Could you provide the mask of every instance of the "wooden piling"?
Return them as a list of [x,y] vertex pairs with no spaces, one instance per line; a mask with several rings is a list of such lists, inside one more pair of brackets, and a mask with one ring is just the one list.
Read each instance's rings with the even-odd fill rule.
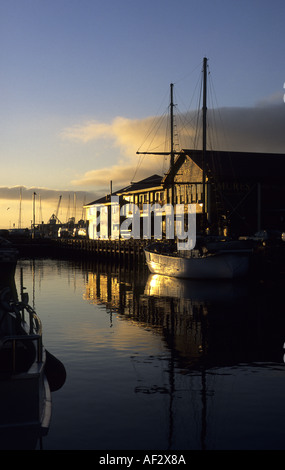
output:
[[112,240],[107,240],[73,239],[66,239],[62,238],[57,240],[58,248],[62,251],[67,251],[76,254],[87,255],[91,257],[96,257],[101,256],[115,259],[124,263],[132,261],[133,262],[140,262],[144,260],[144,247],[149,244],[149,240],[132,239],[126,240],[122,239]]

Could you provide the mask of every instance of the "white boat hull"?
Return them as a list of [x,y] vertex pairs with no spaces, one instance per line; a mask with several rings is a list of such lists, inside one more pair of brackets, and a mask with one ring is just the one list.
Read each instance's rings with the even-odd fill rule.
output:
[[249,267],[249,257],[248,253],[222,252],[201,257],[194,258],[189,258],[172,255],[157,253],[145,249],[146,262],[151,273],[164,275],[172,277],[196,279],[231,279],[245,276],[247,274]]

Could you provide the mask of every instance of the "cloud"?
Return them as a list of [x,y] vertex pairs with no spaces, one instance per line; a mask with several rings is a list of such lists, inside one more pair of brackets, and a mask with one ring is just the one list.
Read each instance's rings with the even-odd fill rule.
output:
[[272,106],[279,105],[283,102],[283,98],[284,94],[282,92],[278,91],[262,99],[258,102],[257,101],[257,106],[262,106],[260,107],[268,106]]
[[[138,149],[138,142],[142,142],[152,125],[157,128],[158,124],[155,118],[148,118],[140,120],[133,120],[121,117],[116,117],[110,124],[91,121],[65,129],[61,134],[62,139],[72,141],[77,144],[85,144],[92,141],[95,143],[100,139],[108,139],[110,143],[110,153],[114,148],[119,151],[117,161],[113,165],[98,169],[92,169],[70,183],[78,186],[87,187],[95,187],[98,191],[108,187],[111,180],[115,183],[117,189],[128,184],[135,176],[143,158],[140,158],[136,153]],[[140,179],[149,175],[150,165],[155,172],[162,170],[161,158],[152,156],[148,158],[152,163],[140,168]],[[152,149],[165,150],[165,130],[162,128],[156,130],[156,135],[151,137],[151,141]]]
[[[163,174],[168,168],[168,162],[165,158],[149,156],[139,157],[136,153],[139,147],[141,151],[167,151],[169,147],[169,139],[167,143],[166,118],[157,118],[151,117],[133,120],[117,116],[111,123],[88,122],[66,129],[62,133],[62,138],[74,141],[78,144],[93,141],[95,146],[98,139],[105,139],[110,141],[110,153],[114,148],[119,150],[117,161],[112,165],[98,169],[92,168],[71,183],[83,187],[93,187],[99,190],[108,187],[111,179],[116,190],[126,185],[133,179],[141,179],[154,173]],[[222,108],[214,110],[209,109],[207,114],[208,118],[208,148],[219,150],[285,153],[284,125],[285,119],[285,106],[282,100],[276,102],[276,95],[250,108]],[[176,129],[180,139],[175,141],[178,151],[182,148],[202,148],[202,131],[201,116],[198,122],[196,112],[189,112],[175,117]]]
[[84,176],[80,179],[72,182],[73,184],[77,184],[83,186],[90,186],[95,184],[100,187],[105,187],[111,181],[116,182],[116,186],[124,186],[127,180],[129,183],[130,179],[129,177],[134,173],[134,166],[124,164],[124,165],[117,164],[110,167],[97,170],[93,170],[86,172]]
[[92,121],[86,123],[83,125],[75,125],[69,128],[64,129],[61,134],[62,140],[70,140],[76,142],[83,142],[85,143],[91,140],[100,138],[115,137],[111,125],[105,123],[101,123]]
[[130,184],[131,181],[137,181],[147,177],[154,173],[163,174],[164,172],[162,168],[164,164],[161,157],[154,157],[152,156],[144,157],[144,161],[148,159],[147,165],[145,165],[139,168],[139,157],[135,156],[133,160],[132,159],[120,160],[117,164],[96,170],[96,169],[88,171],[81,177],[71,182],[73,185],[83,187],[92,187],[96,188],[96,192],[105,193],[109,191],[111,181],[114,191],[122,188]]
[[[34,193],[44,201],[52,202],[53,203],[55,199],[59,200],[58,199],[61,194],[62,198],[62,202],[68,200],[70,195],[73,197],[74,191],[61,190],[57,190],[41,187],[32,187],[18,186],[8,187],[2,186],[0,189],[0,200],[14,200],[19,201],[21,196],[22,201],[28,201],[32,200]],[[87,192],[83,191],[76,191],[76,195],[77,199],[82,199],[86,196],[88,198],[94,196],[94,193]]]
[[[141,143],[152,125],[157,126],[156,118],[151,117],[139,120],[140,119],[133,120],[118,116],[110,123],[102,123],[95,121],[88,121],[82,124],[75,125],[65,129],[61,133],[61,138],[64,140],[68,140],[77,143],[85,143],[102,139],[111,139],[114,147],[119,148],[124,156],[128,156],[132,158],[138,147],[138,142]],[[158,132],[156,138],[160,137],[160,144],[164,142]]]
[[[279,105],[260,104],[252,108],[224,108],[218,111],[222,119],[223,126],[218,125],[216,134],[222,150],[239,151],[278,153],[285,153],[284,122],[285,124],[285,107],[283,104]],[[214,144],[217,149],[217,144]]]

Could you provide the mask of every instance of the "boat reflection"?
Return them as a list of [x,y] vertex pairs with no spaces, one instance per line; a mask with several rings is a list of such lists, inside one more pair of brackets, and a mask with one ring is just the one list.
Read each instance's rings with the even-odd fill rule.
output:
[[164,276],[150,275],[147,281],[145,289],[145,301],[149,308],[155,309],[157,305],[163,306],[164,312],[168,312],[171,317],[171,327],[176,349],[179,357],[188,360],[189,364],[202,365],[208,367],[232,366],[240,363],[257,362],[282,362],[282,354],[283,335],[285,323],[282,309],[281,294],[282,290],[276,287],[260,285],[254,286],[249,284],[245,281],[194,281],[170,278]]
[[201,281],[182,279],[155,274],[151,274],[148,278],[145,288],[145,294],[151,296],[164,297],[168,298],[170,297],[184,299],[190,299],[203,302],[226,301],[231,301],[236,297],[245,296],[249,288],[245,282],[213,281],[209,280]]
[[[168,420],[168,449],[175,449],[176,440],[183,427],[188,430],[190,448],[212,448],[211,438],[214,434],[216,413],[215,406],[219,409],[219,397],[223,392],[224,376],[229,377],[229,384],[235,376],[235,372],[247,366],[251,370],[283,367],[285,317],[282,305],[282,286],[270,285],[252,285],[244,281],[194,281],[162,276],[116,270],[106,266],[96,267],[89,269],[85,298],[90,302],[106,306],[112,319],[112,312],[119,316],[121,321],[129,321],[156,335],[160,335],[168,353],[163,358],[157,357],[159,375],[151,380],[142,380],[143,374],[133,391],[137,394],[163,394]],[[160,384],[158,378],[164,370],[164,379]],[[190,425],[191,419],[195,421],[195,426]]]
[[251,285],[244,280],[236,281],[198,281],[181,279],[145,273],[138,276],[131,272],[111,271],[102,266],[89,272],[85,298],[89,301],[105,305],[111,313],[116,312],[126,320],[131,319],[143,327],[147,326],[159,331],[167,345],[175,354],[177,361],[190,368],[203,366],[208,368],[235,365],[240,363],[259,362],[283,362],[283,351],[285,319],[281,308],[282,304],[281,298],[282,286]]

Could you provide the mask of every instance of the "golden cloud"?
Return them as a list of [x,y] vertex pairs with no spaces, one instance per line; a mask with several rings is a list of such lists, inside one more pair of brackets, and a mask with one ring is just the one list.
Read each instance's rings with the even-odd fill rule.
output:
[[[117,189],[126,185],[132,180],[140,165],[139,176],[139,180],[149,175],[149,168],[151,167],[153,172],[157,172],[161,173],[163,171],[162,164],[163,158],[150,156],[147,161],[142,164],[144,158],[140,158],[136,153],[138,149],[138,142],[142,142],[154,121],[154,118],[148,118],[140,120],[133,120],[121,117],[116,117],[110,124],[91,121],[65,129],[61,134],[63,139],[85,144],[91,141],[96,141],[99,139],[109,139],[111,147],[119,149],[120,152],[118,160],[113,165],[99,169],[93,169],[87,172],[81,177],[72,181],[72,184],[80,186],[104,187],[108,187],[110,180],[114,182]],[[151,138],[152,149],[165,150],[165,130],[162,128],[156,130],[156,135]]]
[[95,121],[91,121],[85,123],[81,125],[75,125],[69,128],[67,128],[61,133],[61,137],[65,140],[70,140],[76,142],[83,142],[85,143],[95,139],[102,138],[113,138],[114,136],[112,131],[112,127],[110,124],[100,123]]
[[[62,131],[61,136],[64,140],[86,143],[91,141],[95,141],[99,139],[110,139],[113,141],[113,145],[121,149],[124,156],[128,155],[132,157],[136,152],[138,148],[138,143],[141,143],[145,138],[152,124],[157,127],[156,118],[151,117],[139,120],[140,119],[134,120],[118,116],[110,123],[103,123],[96,121],[90,121],[67,128]],[[152,147],[155,147],[165,145],[165,131],[162,127],[156,129],[156,135],[152,137]]]
[[[134,179],[140,179],[155,173],[162,174],[169,168],[165,158],[148,156],[143,159],[136,154],[137,150],[148,151],[169,151],[169,145],[166,121],[166,117],[160,118],[151,117],[133,120],[118,116],[110,123],[102,123],[95,121],[91,121],[66,129],[62,133],[62,138],[83,144],[100,139],[110,140],[110,148],[118,148],[117,160],[114,164],[104,168],[92,169],[72,182],[76,186],[108,187],[111,179],[117,189],[127,184]],[[215,111],[208,109],[208,121],[215,122],[215,129],[209,125],[208,136],[208,144],[211,149],[219,150],[285,153],[285,146],[283,125],[285,117],[285,107],[283,103],[279,105],[270,104],[248,108],[222,108]],[[197,124],[197,112],[190,112],[176,118],[176,123],[180,141],[176,142],[179,150],[183,148],[201,148],[202,133],[200,120],[198,126],[194,130],[194,123]]]

